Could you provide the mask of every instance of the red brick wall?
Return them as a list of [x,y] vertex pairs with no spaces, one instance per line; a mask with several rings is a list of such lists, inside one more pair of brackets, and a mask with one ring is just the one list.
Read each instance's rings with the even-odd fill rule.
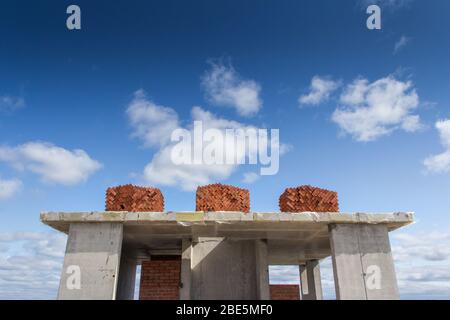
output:
[[141,274],[139,300],[179,300],[179,286],[180,280],[181,260],[153,260],[151,261],[143,261],[141,268]]
[[271,300],[300,300],[299,285],[292,285],[278,284],[276,285],[270,285],[270,294]]

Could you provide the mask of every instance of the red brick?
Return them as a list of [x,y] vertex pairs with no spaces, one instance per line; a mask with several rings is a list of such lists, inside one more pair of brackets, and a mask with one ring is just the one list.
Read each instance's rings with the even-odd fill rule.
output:
[[140,300],[179,300],[179,286],[180,280],[181,260],[171,260],[159,260],[143,261],[141,269],[140,296]]

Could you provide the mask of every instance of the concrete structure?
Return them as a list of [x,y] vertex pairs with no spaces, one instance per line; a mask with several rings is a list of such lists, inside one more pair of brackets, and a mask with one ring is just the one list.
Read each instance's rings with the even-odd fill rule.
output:
[[[337,299],[399,299],[398,291],[388,232],[409,224],[413,222],[413,213],[370,214],[360,213],[297,213],[181,212],[151,213],[147,212],[89,212],[85,213],[41,213],[42,222],[68,235],[67,247],[58,298],[63,299],[130,299],[133,295],[136,265],[145,261],[176,254],[181,259],[179,293],[180,299],[270,299],[268,265],[299,265],[302,282],[301,295],[303,299],[322,299],[319,260],[332,255]],[[78,280],[81,286],[76,286]]]
[[298,284],[271,284],[270,287],[270,299],[273,300],[300,300],[300,289]]

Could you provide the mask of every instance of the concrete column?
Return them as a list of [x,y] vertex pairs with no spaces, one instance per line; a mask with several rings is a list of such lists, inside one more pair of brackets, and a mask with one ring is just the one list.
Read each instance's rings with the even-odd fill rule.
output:
[[245,300],[257,300],[257,293],[255,241],[251,240],[232,239],[216,237],[199,237],[192,245],[192,284],[191,291],[192,299]]
[[191,263],[192,247],[192,243],[190,239],[183,239],[182,242],[181,270],[181,277],[180,300],[191,300]]
[[301,288],[301,300],[323,300],[322,291],[320,269],[319,260],[310,260],[312,261],[307,261],[305,265],[300,265],[299,272],[300,270]]
[[119,266],[121,252],[123,233],[123,227],[121,223],[93,223],[71,223],[69,230],[63,267],[58,294],[58,299],[69,299],[78,300],[83,299],[114,300],[116,296]]
[[333,267],[337,299],[371,300],[378,299],[399,299],[399,295],[394,265],[389,240],[387,226],[380,224],[374,225],[366,224],[362,225],[358,224],[337,224],[330,226],[330,238],[332,254]]
[[268,254],[267,241],[263,240],[255,240],[256,266],[256,275],[257,297],[260,300],[270,300],[269,274],[268,267]]
[[137,263],[136,259],[132,259],[125,256],[122,251],[122,256],[120,262],[119,275],[118,281],[117,298],[119,300],[134,300],[134,296],[136,277],[136,271]]

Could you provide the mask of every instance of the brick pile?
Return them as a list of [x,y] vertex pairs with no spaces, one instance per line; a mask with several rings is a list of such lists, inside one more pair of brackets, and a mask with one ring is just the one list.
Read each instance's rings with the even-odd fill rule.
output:
[[287,188],[279,198],[279,206],[281,212],[302,212],[306,211],[319,212],[339,212],[338,201],[338,196],[337,192],[318,188],[307,185],[305,186],[301,186],[294,188]]
[[196,197],[196,211],[231,211],[244,212],[248,213],[250,210],[250,195],[248,190],[232,186],[220,184],[211,184],[197,188]]
[[179,300],[180,270],[181,272],[181,260],[151,260],[151,261],[142,261],[139,298],[141,300]]
[[105,200],[106,211],[118,211],[141,212],[164,212],[164,199],[160,190],[156,188],[146,187],[140,187],[129,184],[125,185],[108,188],[106,192],[106,202]]
[[294,285],[279,284],[275,285],[270,285],[270,299],[273,300],[300,300],[300,298],[299,285]]

